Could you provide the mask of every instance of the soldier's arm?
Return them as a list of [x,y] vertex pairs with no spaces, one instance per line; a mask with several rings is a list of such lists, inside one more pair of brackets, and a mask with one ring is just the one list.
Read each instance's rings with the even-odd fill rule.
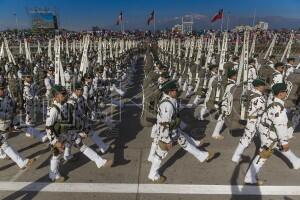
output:
[[57,120],[58,116],[58,113],[56,109],[55,108],[51,108],[48,112],[46,120],[46,130],[47,136],[49,140],[51,145],[53,145],[58,142],[58,139],[56,135],[55,134],[54,129],[54,125]]
[[288,126],[287,128],[288,119],[285,110],[281,110],[280,106],[275,106],[275,108],[273,110],[273,115],[274,113],[273,120],[273,124],[277,135],[281,145],[284,146],[284,145],[288,145],[288,137],[287,132],[288,134]]
[[24,97],[29,100],[31,100],[35,97],[30,93],[30,88],[26,86],[25,88],[24,86]]
[[46,89],[49,90],[51,90],[52,86],[51,85],[49,77],[48,79],[47,77],[44,81]]

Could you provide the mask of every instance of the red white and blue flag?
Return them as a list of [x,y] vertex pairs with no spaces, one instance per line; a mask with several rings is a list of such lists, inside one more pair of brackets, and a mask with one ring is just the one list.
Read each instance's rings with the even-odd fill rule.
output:
[[214,22],[218,20],[223,18],[224,15],[223,10],[224,9],[220,9],[217,14],[212,17],[211,22]]
[[149,26],[151,22],[153,22],[155,17],[154,16],[154,10],[153,10],[150,15],[147,21],[147,23]]
[[117,20],[116,25],[120,25],[122,23],[123,19],[123,15],[122,10],[119,15]]

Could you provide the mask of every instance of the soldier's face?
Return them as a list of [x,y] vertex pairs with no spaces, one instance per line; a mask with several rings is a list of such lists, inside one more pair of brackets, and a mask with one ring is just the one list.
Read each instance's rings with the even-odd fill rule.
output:
[[0,97],[4,97],[5,95],[5,90],[6,89],[2,88],[0,90]]
[[67,100],[67,93],[65,92],[61,92],[63,93],[59,93],[55,96],[55,100],[59,103],[65,103]]
[[262,93],[264,93],[266,89],[266,86],[263,85],[261,86],[256,87],[256,89]]
[[279,72],[283,72],[283,68],[284,70],[283,66],[278,67],[276,68]]
[[82,89],[79,89],[75,90],[75,92],[76,96],[81,97],[83,94],[83,90]]
[[286,99],[287,95],[287,91],[283,91],[281,92],[277,95],[277,99],[278,98],[282,100]]
[[169,92],[169,96],[173,98],[176,98],[177,96],[177,90],[172,90],[170,91]]

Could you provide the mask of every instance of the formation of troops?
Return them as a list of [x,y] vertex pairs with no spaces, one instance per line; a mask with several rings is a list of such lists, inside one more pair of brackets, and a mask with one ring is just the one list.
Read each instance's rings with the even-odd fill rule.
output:
[[[15,129],[25,133],[26,137],[33,137],[50,145],[52,152],[49,169],[49,177],[52,182],[65,182],[64,176],[60,174],[59,167],[62,159],[66,161],[76,160],[72,153],[72,148],[77,148],[99,168],[112,166],[115,161],[102,158],[101,155],[114,150],[114,146],[104,143],[94,124],[99,121],[109,127],[113,126],[113,120],[105,115],[106,105],[121,107],[127,106],[118,97],[126,95],[126,90],[135,83],[133,78],[140,60],[144,60],[144,78],[142,88],[142,110],[139,122],[145,127],[151,127],[151,145],[148,161],[152,164],[147,178],[156,183],[163,183],[167,178],[158,172],[162,162],[172,147],[178,144],[201,162],[210,162],[218,156],[213,150],[203,150],[203,141],[193,138],[187,130],[188,122],[184,122],[181,117],[183,109],[195,110],[193,114],[196,120],[203,121],[214,114],[217,120],[210,137],[217,140],[224,140],[223,128],[227,127],[228,131],[243,130],[243,134],[236,148],[232,150],[232,162],[238,163],[242,161],[243,152],[256,138],[260,140],[259,150],[249,167],[244,180],[245,184],[258,185],[264,184],[258,177],[259,171],[274,151],[278,151],[289,160],[296,170],[300,168],[300,158],[293,153],[289,144],[293,137],[300,118],[299,90],[300,78],[300,64],[296,57],[292,57],[293,46],[297,41],[293,32],[284,35],[289,38],[283,41],[280,33],[271,33],[262,52],[255,47],[266,38],[257,32],[245,31],[241,33],[210,32],[200,35],[185,36],[173,34],[164,34],[151,36],[143,34],[118,34],[114,35],[66,33],[59,35],[45,36],[9,37],[5,33],[1,39],[0,58],[0,120],[1,140],[0,159],[12,159],[21,169],[31,166],[35,160],[23,158],[14,148],[14,144],[9,143],[8,134]],[[89,147],[85,142],[89,138],[97,145],[97,151]],[[37,129],[37,124],[43,124],[44,130]],[[281,51],[274,53],[280,44]]]

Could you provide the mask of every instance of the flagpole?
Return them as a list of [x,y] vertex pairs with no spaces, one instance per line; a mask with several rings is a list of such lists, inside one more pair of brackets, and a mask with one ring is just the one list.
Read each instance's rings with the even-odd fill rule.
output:
[[156,27],[156,16],[154,16],[154,21],[153,25],[154,33],[155,35]]
[[225,17],[222,17],[221,24],[221,31],[222,33],[223,25],[223,18]]
[[254,27],[255,23],[256,15],[256,9],[255,7],[254,13],[252,26]]
[[229,16],[230,13],[228,11],[227,15],[228,13],[227,18],[227,32],[229,29],[229,19],[230,21]]

